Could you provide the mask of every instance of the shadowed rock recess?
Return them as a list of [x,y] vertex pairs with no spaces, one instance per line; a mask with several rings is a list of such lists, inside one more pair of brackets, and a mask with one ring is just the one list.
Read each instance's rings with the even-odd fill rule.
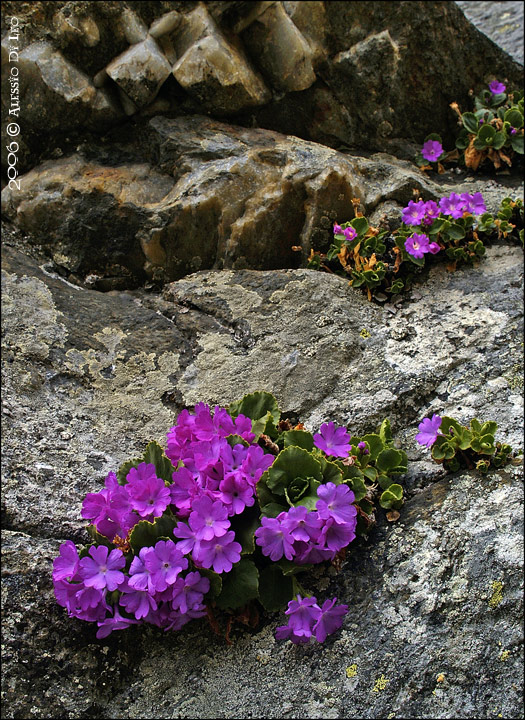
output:
[[[447,475],[414,440],[419,421],[435,412],[467,423],[474,417],[498,422],[497,439],[523,447],[523,250],[503,237],[491,245],[478,265],[451,273],[438,263],[397,302],[373,303],[341,277],[304,268],[310,251],[328,249],[334,222],[350,220],[355,197],[368,217],[395,222],[416,189],[426,201],[454,192],[481,192],[492,212],[505,196],[523,197],[523,182],[515,175],[422,174],[411,160],[427,132],[439,131],[451,145],[456,121],[448,103],[469,104],[468,91],[495,78],[520,87],[524,69],[470,23],[452,2],[4,2],[2,22],[2,110],[9,109],[10,30],[14,16],[19,26],[20,124],[18,163],[20,189],[3,181],[2,310],[2,718],[518,718],[523,717],[523,471],[515,465],[482,476],[470,471]],[[178,412],[200,401],[225,405],[256,389],[273,392],[282,410],[314,431],[330,419],[361,435],[390,417],[396,443],[409,453],[404,502],[398,522],[388,523],[383,513],[367,539],[353,542],[341,567],[313,571],[305,588],[321,600],[334,597],[350,606],[342,628],[322,645],[296,646],[273,639],[284,615],[271,614],[254,630],[236,624],[230,646],[202,619],[170,634],[142,624],[97,641],[93,624],[70,619],[53,598],[52,562],[66,538],[83,545],[89,540],[79,513],[86,493],[100,490],[104,476],[156,439],[161,445]],[[10,139],[2,123],[2,159]]]

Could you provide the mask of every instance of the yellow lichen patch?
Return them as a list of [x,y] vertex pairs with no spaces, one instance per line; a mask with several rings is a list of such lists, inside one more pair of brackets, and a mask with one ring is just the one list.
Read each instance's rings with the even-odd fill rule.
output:
[[357,664],[353,663],[355,664],[353,664],[346,668],[346,674],[347,678],[351,678],[356,676],[357,674]]
[[445,680],[445,676],[443,673],[439,673],[436,678],[436,681],[439,683],[443,683]]
[[387,684],[390,681],[382,674],[376,681],[373,690],[373,692],[379,692],[385,689]]
[[362,328],[360,332],[360,336],[365,339],[371,337],[371,333],[365,328]]
[[495,609],[501,602],[503,598],[503,583],[500,581],[493,581],[491,586],[492,588],[492,595],[488,602],[490,608]]
[[500,654],[499,659],[502,662],[506,662],[510,654],[510,652],[509,650],[505,650]]

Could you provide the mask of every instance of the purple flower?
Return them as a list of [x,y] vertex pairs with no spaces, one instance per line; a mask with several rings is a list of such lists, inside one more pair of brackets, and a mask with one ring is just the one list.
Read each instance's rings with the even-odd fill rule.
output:
[[337,224],[334,224],[333,231],[334,235],[337,234],[342,234],[343,232],[343,230],[341,226]]
[[426,213],[426,204],[421,199],[417,203],[413,201],[409,201],[408,206],[403,209],[402,222],[407,225],[420,225]]
[[343,233],[347,241],[351,241],[352,240],[357,236],[357,231],[351,226],[344,229]]
[[165,590],[168,586],[173,584],[182,570],[188,568],[188,561],[172,540],[165,541],[159,540],[155,545],[152,552],[145,556],[144,564],[151,574],[151,578],[156,590],[161,591]]
[[463,216],[465,201],[456,192],[452,192],[448,198],[446,197],[441,198],[439,205],[443,214],[448,215],[455,219],[457,219]]
[[313,631],[318,642],[324,642],[327,636],[331,634],[341,627],[345,616],[348,610],[348,605],[342,604],[337,606],[335,605],[337,598],[330,600],[326,600],[320,609],[320,614],[313,628]]
[[433,414],[432,419],[426,418],[419,424],[418,428],[420,432],[415,436],[416,441],[422,446],[431,447],[436,440],[439,433],[439,428],[443,419],[440,416]]
[[194,551],[198,552],[199,542],[196,537],[196,531],[184,522],[179,522],[173,530],[173,534],[180,539],[176,544],[178,548],[184,555]]
[[422,156],[427,160],[431,162],[436,162],[443,153],[443,148],[440,142],[433,140],[427,140],[423,145],[421,151]]
[[515,135],[517,133],[517,129],[513,127],[510,128],[510,133],[511,135]]
[[358,443],[358,448],[364,455],[368,455],[370,451],[369,450],[367,446],[367,443],[363,441],[362,441]]
[[214,572],[219,573],[230,571],[235,563],[239,562],[242,548],[240,544],[234,540],[236,534],[232,531],[228,531],[225,535],[210,541],[203,541],[200,545],[197,559],[194,557],[195,561],[206,568],[213,567]]
[[129,568],[129,577],[128,584],[131,588],[142,591],[147,591],[151,594],[154,594],[155,590],[155,585],[153,582],[151,574],[145,563],[147,555],[154,551],[152,547],[144,547],[140,549],[139,555],[134,557]]
[[334,422],[321,424],[320,432],[315,434],[313,438],[315,446],[323,451],[327,455],[335,457],[347,457],[351,448],[349,435],[344,427],[335,428]]
[[228,519],[228,512],[223,502],[219,500],[214,502],[210,497],[204,495],[194,500],[192,507],[193,510],[189,518],[189,524],[191,528],[195,533],[195,540],[211,540],[215,537],[219,537],[225,534],[230,526],[230,522]]
[[350,543],[356,537],[355,532],[357,509],[353,506],[351,506],[355,513],[355,515],[351,522],[347,522],[341,523],[336,521],[333,516],[329,516],[326,520],[320,536],[320,543],[324,542],[326,548],[335,554]]
[[59,555],[53,562],[53,572],[52,574],[53,580],[71,579],[77,572],[79,565],[79,557],[77,549],[75,545],[71,540],[68,540],[60,546]]
[[423,234],[414,234],[405,240],[405,249],[409,254],[418,259],[423,257],[429,250],[429,239],[427,235]]
[[224,478],[220,483],[219,487],[220,491],[220,498],[224,504],[228,506],[228,514],[233,515],[242,513],[245,507],[250,507],[255,504],[254,489],[243,476],[232,472],[228,477]]
[[309,637],[312,635],[312,630],[314,625],[319,618],[320,614],[320,609],[314,596],[302,599],[300,595],[297,595],[297,600],[290,600],[285,614],[289,616],[288,625],[293,631],[295,635]]
[[117,606],[114,606],[114,616],[107,618],[101,622],[98,622],[99,629],[96,634],[97,639],[102,639],[108,636],[112,632],[116,630],[126,629],[130,624],[139,624],[140,621],[132,619],[125,618],[121,616]]
[[171,602],[174,609],[178,609],[183,615],[190,610],[200,610],[203,598],[210,588],[210,582],[208,578],[202,576],[197,572],[190,572],[183,578],[179,578],[174,589],[174,594]]
[[317,489],[317,493],[320,499],[316,503],[316,507],[320,517],[323,519],[333,518],[336,523],[352,523],[355,527],[357,512],[356,507],[352,504],[355,499],[355,495],[346,484],[335,485],[332,481],[320,485]]
[[140,590],[126,583],[118,589],[123,593],[119,600],[119,604],[123,606],[129,614],[133,614],[137,620],[144,618],[148,615],[150,611],[157,609],[157,603],[154,597],[146,590]]
[[486,212],[486,208],[481,192],[477,192],[472,195],[468,193],[462,193],[461,197],[464,202],[464,210],[468,212],[476,215],[480,215]]
[[489,87],[490,92],[494,95],[504,93],[506,89],[506,86],[502,83],[499,82],[495,80],[495,81],[490,82],[488,87]]
[[432,254],[437,254],[441,249],[440,245],[436,242],[431,242],[428,247],[428,251]]
[[289,531],[282,523],[279,518],[261,517],[261,526],[255,530],[256,543],[262,548],[263,555],[269,556],[272,561],[276,561],[280,559],[284,556],[290,561],[293,557],[294,553],[293,546],[293,538]]
[[423,221],[425,225],[432,225],[433,221],[439,217],[440,210],[437,204],[434,201],[430,200],[425,203],[425,215]]
[[171,492],[170,488],[166,486],[164,480],[155,476],[150,475],[139,485],[135,483],[128,486],[132,506],[142,518],[152,516],[157,517],[161,516],[171,502]]
[[79,567],[79,573],[83,580],[86,587],[93,587],[99,590],[107,588],[110,592],[116,590],[118,586],[124,582],[125,576],[120,570],[125,564],[125,559],[121,550],[115,549],[110,552],[106,546],[101,545],[97,547],[93,546],[89,547],[89,556],[84,557],[80,560]]
[[78,586],[83,588],[76,593],[76,599],[78,603],[83,611],[88,611],[105,605],[105,599],[106,591],[98,590],[92,587],[86,587]]
[[288,531],[294,541],[302,541],[308,543],[317,541],[323,522],[317,511],[308,511],[306,507],[300,506],[290,508],[287,513],[281,513],[279,516],[282,528]]

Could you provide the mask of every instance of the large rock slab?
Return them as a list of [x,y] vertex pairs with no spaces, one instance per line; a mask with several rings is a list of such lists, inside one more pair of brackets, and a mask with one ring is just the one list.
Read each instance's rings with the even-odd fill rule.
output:
[[[454,2],[361,2],[355,5],[337,2],[223,2],[137,3],[132,6],[117,2],[75,2],[66,7],[56,2],[25,3],[16,1],[5,2],[5,18],[17,17],[16,52],[29,56],[20,73],[26,151],[20,158],[20,169],[30,168],[41,158],[86,135],[85,115],[95,135],[102,133],[127,115],[150,114],[159,106],[174,116],[199,113],[234,120],[243,125],[255,125],[335,146],[344,145],[382,151],[398,147],[407,139],[420,144],[428,132],[441,132],[448,146],[453,146],[457,118],[448,105],[456,100],[462,108],[470,107],[469,90],[478,91],[494,78],[503,79],[512,87],[521,87],[524,69],[470,23]],[[42,45],[60,71],[61,79],[49,100],[42,58]],[[84,87],[84,115],[78,111],[78,94],[62,93],[65,75]],[[2,40],[14,49],[6,19]],[[2,76],[8,79],[12,64],[6,59]],[[7,113],[9,93],[2,92],[3,111]]]
[[[215,268],[246,268],[269,269],[295,267],[307,257],[312,247],[326,251],[333,237],[333,223],[349,217],[353,198],[359,198],[366,214],[388,199],[406,206],[416,188],[428,199],[437,197],[440,188],[410,164],[386,155],[369,158],[346,155],[325,146],[265,130],[238,127],[199,116],[172,119],[157,116],[135,130],[140,135],[126,143],[85,144],[83,152],[41,164],[22,177],[20,190],[7,187],[2,191],[2,210],[20,227],[48,247],[57,264],[83,278],[91,274],[104,279],[95,286],[107,290],[108,277],[116,289],[143,282],[147,277],[166,282],[197,270]],[[297,245],[303,252],[291,250]]]
[[[285,717],[444,717],[520,716],[522,682],[522,469],[511,467],[483,478],[467,473],[447,477],[413,441],[418,421],[431,412],[498,420],[502,439],[519,446],[522,436],[522,321],[523,257],[520,248],[503,243],[493,246],[478,267],[449,274],[439,267],[397,308],[374,305],[340,278],[306,270],[200,272],[166,287],[163,297],[142,291],[101,293],[67,284],[43,258],[27,256],[21,234],[7,227],[3,261],[3,538],[2,593],[4,614],[3,695],[5,717]],[[309,578],[310,592],[347,601],[351,608],[340,633],[323,646],[294,647],[274,641],[273,630],[283,619],[275,616],[252,633],[236,629],[229,647],[202,620],[175,634],[135,627],[97,642],[90,624],[69,620],[53,598],[50,576],[52,561],[64,539],[86,542],[79,511],[85,493],[96,490],[102,477],[153,439],[161,442],[177,411],[196,400],[226,403],[249,391],[263,388],[275,393],[283,411],[296,414],[312,429],[331,418],[360,433],[389,415],[397,441],[408,450],[407,501],[396,526],[380,521],[367,543],[358,543],[339,572]]]

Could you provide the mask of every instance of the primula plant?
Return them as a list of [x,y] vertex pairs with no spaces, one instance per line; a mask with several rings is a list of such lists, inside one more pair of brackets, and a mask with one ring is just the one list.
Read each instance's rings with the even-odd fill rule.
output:
[[506,93],[506,85],[494,79],[474,100],[474,112],[462,112],[456,102],[451,103],[451,108],[458,114],[458,123],[461,129],[455,143],[456,148],[449,152],[444,151],[441,136],[436,133],[429,134],[425,139],[421,150],[416,157],[416,162],[422,170],[436,170],[440,173],[444,172],[443,163],[453,162],[475,171],[481,168],[493,166],[497,171],[504,165],[511,167],[517,157],[524,155],[524,107],[523,90]]
[[98,624],[97,639],[134,624],[149,623],[165,630],[178,630],[191,620],[206,616],[218,632],[217,612],[227,615],[227,639],[233,618],[255,627],[260,611],[278,611],[287,607],[288,625],[277,628],[277,637],[301,644],[313,638],[321,643],[341,626],[348,607],[332,598],[320,604],[301,587],[298,577],[320,563],[340,563],[348,546],[373,526],[378,505],[387,510],[392,521],[403,503],[403,489],[396,479],[407,471],[407,454],[395,448],[387,419],[377,431],[357,438],[332,422],[324,423],[315,435],[282,417],[276,401],[270,393],[256,392],[225,408],[196,404],[193,414],[184,409],[168,432],[166,449],[152,441],[141,456],[126,462],[116,472],[107,474],[102,491],[87,494],[81,509],[92,542],[78,551],[72,540],[64,542],[52,568],[55,597],[72,617]]
[[448,270],[453,271],[458,265],[475,263],[484,256],[487,242],[501,237],[517,240],[523,245],[523,199],[504,198],[496,215],[489,214],[480,192],[458,194],[453,192],[437,201],[415,198],[403,209],[401,227],[393,231],[386,227],[373,227],[358,209],[360,200],[353,199],[355,218],[349,222],[333,225],[334,240],[326,255],[312,249],[307,267],[335,272],[340,271],[349,276],[351,286],[366,288],[369,299],[383,293],[384,299],[409,289],[429,259],[445,260]]
[[418,427],[419,431],[415,439],[421,445],[431,449],[432,458],[438,463],[443,465],[445,469],[454,472],[462,468],[475,469],[482,473],[486,473],[492,468],[499,468],[514,461],[519,454],[509,445],[495,440],[495,434],[497,430],[497,424],[493,421],[481,423],[478,419],[472,419],[469,426],[464,426],[451,417],[434,415],[423,420]]

